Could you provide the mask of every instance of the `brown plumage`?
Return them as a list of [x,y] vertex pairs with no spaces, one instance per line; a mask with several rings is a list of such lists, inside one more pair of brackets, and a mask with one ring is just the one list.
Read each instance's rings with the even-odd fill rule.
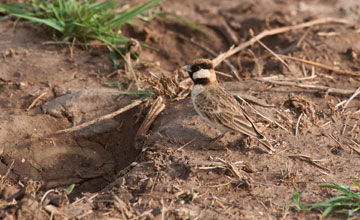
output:
[[195,84],[191,94],[194,107],[198,114],[207,122],[224,133],[228,131],[235,131],[258,139],[270,152],[275,151],[271,144],[268,141],[265,136],[260,133],[252,121],[240,105],[233,95],[232,95],[219,85],[216,79],[216,75],[211,61],[206,59],[197,59],[191,63],[191,66],[185,66],[182,68],[188,71]]

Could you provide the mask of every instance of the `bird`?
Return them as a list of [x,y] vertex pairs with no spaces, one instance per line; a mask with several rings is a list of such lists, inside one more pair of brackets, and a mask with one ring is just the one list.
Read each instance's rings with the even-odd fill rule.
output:
[[202,119],[212,126],[218,129],[222,134],[213,139],[218,140],[224,136],[226,132],[237,132],[255,138],[266,147],[270,154],[276,150],[273,147],[267,139],[256,127],[252,119],[251,119],[240,105],[236,98],[218,83],[213,63],[212,60],[202,58],[193,60],[189,65],[184,66],[181,68],[187,72],[194,83],[191,93],[192,102],[196,111]]

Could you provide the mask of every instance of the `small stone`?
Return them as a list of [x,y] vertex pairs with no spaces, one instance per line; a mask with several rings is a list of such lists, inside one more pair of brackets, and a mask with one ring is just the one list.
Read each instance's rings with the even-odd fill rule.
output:
[[14,74],[14,77],[23,77],[24,74],[18,71],[17,70]]

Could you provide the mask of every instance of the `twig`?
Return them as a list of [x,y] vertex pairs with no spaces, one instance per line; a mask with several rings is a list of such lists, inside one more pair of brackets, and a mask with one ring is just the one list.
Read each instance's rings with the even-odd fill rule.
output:
[[[122,219],[127,219],[131,217],[133,213],[133,209],[132,211],[130,206],[128,209],[128,205],[116,195],[113,193],[112,193],[114,200],[114,204],[117,209],[120,210],[122,217]],[[129,209],[130,207],[130,211]]]
[[348,101],[346,100],[344,100],[340,102],[335,106],[336,109],[340,109],[338,108],[346,102]]
[[87,198],[84,196],[81,198],[77,200],[70,204],[76,204],[84,200],[88,201],[91,200],[92,200],[100,194],[98,193],[95,194],[91,196],[92,197]]
[[225,73],[224,73],[220,71],[215,70],[215,72],[217,75],[221,75],[229,78],[233,78],[233,76],[229,74]]
[[237,96],[235,97],[239,99],[246,104],[260,116],[266,120],[277,125],[279,127],[288,132],[290,132],[287,129],[277,122],[265,116],[261,113],[258,111],[247,102],[241,97],[239,96]]
[[331,138],[333,140],[339,145],[342,150],[345,150],[343,146],[332,134],[328,134],[327,136]]
[[54,189],[51,189],[49,190],[45,193],[41,199],[40,204],[43,205],[43,203],[48,194],[55,191]]
[[217,158],[214,160],[219,161],[224,164],[228,166],[229,169],[230,167],[229,171],[230,170],[240,179],[245,175],[241,175],[239,172],[237,167],[232,163],[227,161],[220,158]]
[[213,185],[209,185],[209,187],[216,188],[229,185],[229,184],[233,183],[233,180],[230,180],[229,182],[221,184]]
[[73,54],[74,50],[73,51],[75,43],[76,42],[76,38],[74,36],[71,46],[69,44],[70,55],[70,59],[73,59],[74,52]]
[[222,34],[223,34],[230,45],[237,44],[239,43],[239,40],[237,36],[228,24],[226,20],[222,17],[218,17],[220,18],[220,26],[217,26]]
[[5,181],[10,173],[14,166],[15,159],[13,159],[12,162],[9,167],[6,173],[6,174],[1,177],[0,186],[1,190],[3,186],[3,185],[5,182]]
[[360,86],[354,93],[347,101],[344,105],[343,108],[345,109],[348,105],[354,98],[360,94]]
[[270,76],[261,78],[257,78],[257,79],[262,80],[268,80],[285,81],[293,81],[297,82],[302,81],[309,80],[313,79],[317,77],[318,76],[314,74],[314,75],[309,76],[305,77],[293,78],[284,78],[280,77],[277,75]]
[[140,215],[133,218],[128,219],[130,220],[134,220],[139,219],[143,217],[151,214],[153,210],[154,209],[149,209],[151,210],[148,210],[144,212]]
[[135,136],[135,148],[137,149],[141,149],[146,139],[146,135],[150,127],[158,115],[164,110],[165,106],[163,98],[160,96],[158,96],[158,97],[153,104],[147,114],[145,118],[137,132]]
[[352,128],[351,131],[352,133],[354,131],[358,124],[358,122],[356,122]]
[[157,180],[158,180],[159,172],[157,172],[155,178],[154,177],[154,182],[151,188],[150,193],[152,193],[156,184]]
[[346,117],[344,121],[344,125],[341,131],[340,135],[344,135],[345,131],[346,132],[348,117]]
[[281,56],[283,58],[299,62],[303,62],[302,63],[311,65],[317,67],[329,70],[342,75],[348,75],[353,76],[360,77],[360,74],[359,74],[349,71],[339,69],[319,63],[312,61],[307,60],[295,57],[293,57],[285,55],[278,55]]
[[174,151],[176,152],[182,150],[182,149],[192,143],[195,139],[192,139],[192,140],[179,147],[179,148]]
[[298,41],[295,46],[295,48],[301,47],[300,46],[302,42],[303,42],[305,38],[312,29],[311,27],[307,29]]
[[261,185],[269,187],[281,188],[284,186],[279,186],[272,184],[265,183],[257,181],[254,181],[254,185],[255,184]]
[[[213,163],[209,165],[206,165],[197,167],[197,169],[201,170],[205,170],[222,169],[229,169],[229,164],[223,160],[219,158],[216,158],[215,164]],[[243,167],[243,163],[242,161],[238,161],[232,164],[234,165],[234,166],[238,164],[241,164]],[[240,173],[239,175],[241,176]]]
[[213,60],[214,65],[216,66],[222,62],[225,59],[235,54],[241,50],[249,46],[254,44],[256,41],[268,36],[274,35],[286,32],[293,30],[304,28],[320,24],[328,23],[332,22],[336,23],[340,23],[344,24],[348,23],[348,21],[344,19],[334,18],[328,17],[326,18],[322,18],[303,23],[302,23],[295,25],[282,27],[269,30],[265,30],[260,33],[246,42],[237,46],[238,47],[231,48],[226,52],[221,54],[215,58]]
[[[354,147],[350,146],[352,145],[347,144],[348,147],[353,150],[360,155],[360,149],[358,149]],[[360,145],[353,140],[350,141],[352,142],[358,147],[360,147]]]
[[270,107],[277,107],[273,104],[267,104],[264,100],[257,98],[256,97],[251,95],[238,92],[232,92],[231,94],[235,95],[236,96],[240,96],[245,100],[248,102],[255,104],[260,106],[269,108]]
[[256,80],[273,84],[287,86],[293,86],[301,88],[318,90],[322,91],[326,91],[326,93],[331,94],[349,95],[354,93],[354,90],[350,90],[342,89],[327,87],[328,86],[315,85],[305,84],[293,82],[280,81],[263,79],[259,78],[261,79],[254,79]]
[[231,206],[241,209],[242,209],[244,208],[239,205],[235,203],[228,202],[213,195],[212,197],[216,200],[220,201],[225,204]]
[[263,47],[270,53],[274,56],[283,64],[288,68],[291,73],[295,74],[295,71],[277,54],[274,52],[268,47],[254,36],[254,33],[252,29],[249,30],[250,34],[257,42],[258,43]]
[[164,203],[164,199],[162,197],[160,201],[160,202],[162,206],[161,211],[161,220],[165,220],[165,213],[167,210]]
[[158,80],[162,79],[161,78],[151,71],[149,70],[150,75],[151,75]]
[[142,100],[135,101],[128,105],[116,111],[106,115],[100,117],[90,121],[84,123],[77,126],[72,127],[67,129],[59,130],[54,133],[49,135],[50,136],[57,135],[65,133],[68,133],[80,130],[93,124],[95,124],[104,120],[110,119],[116,116],[133,108],[139,105],[148,99],[144,99]]
[[259,58],[257,58],[254,52],[250,49],[248,49],[249,52],[251,56],[253,56],[255,64],[255,66],[253,70],[251,71],[257,70],[257,75],[260,76],[262,75],[264,67],[263,61],[261,60],[260,62]]
[[303,112],[302,112],[299,117],[296,124],[295,135],[295,137],[297,137],[298,131],[298,129],[300,122],[301,119],[304,114]]
[[288,157],[295,158],[297,158],[303,161],[308,162],[308,163],[313,165],[319,168],[327,171],[330,172],[330,170],[329,169],[318,164],[310,157],[306,155],[302,155],[301,154],[297,155],[288,155]]
[[[211,55],[215,57],[219,55],[218,54],[212,50],[204,46],[197,42],[192,39],[188,38],[183,35],[179,34],[179,38],[180,38],[189,42],[200,48]],[[224,60],[224,63],[229,67],[231,71],[238,80],[240,80],[239,74],[238,73],[236,69],[228,60]]]
[[36,98],[34,100],[29,106],[26,110],[27,111],[28,111],[35,106],[35,105],[43,96],[47,94],[47,92],[44,92],[41,94]]

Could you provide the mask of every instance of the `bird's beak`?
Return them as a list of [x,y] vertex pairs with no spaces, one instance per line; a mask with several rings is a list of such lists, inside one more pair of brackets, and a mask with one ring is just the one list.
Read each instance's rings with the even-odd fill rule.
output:
[[191,67],[188,65],[186,65],[181,68],[189,73],[191,73]]

